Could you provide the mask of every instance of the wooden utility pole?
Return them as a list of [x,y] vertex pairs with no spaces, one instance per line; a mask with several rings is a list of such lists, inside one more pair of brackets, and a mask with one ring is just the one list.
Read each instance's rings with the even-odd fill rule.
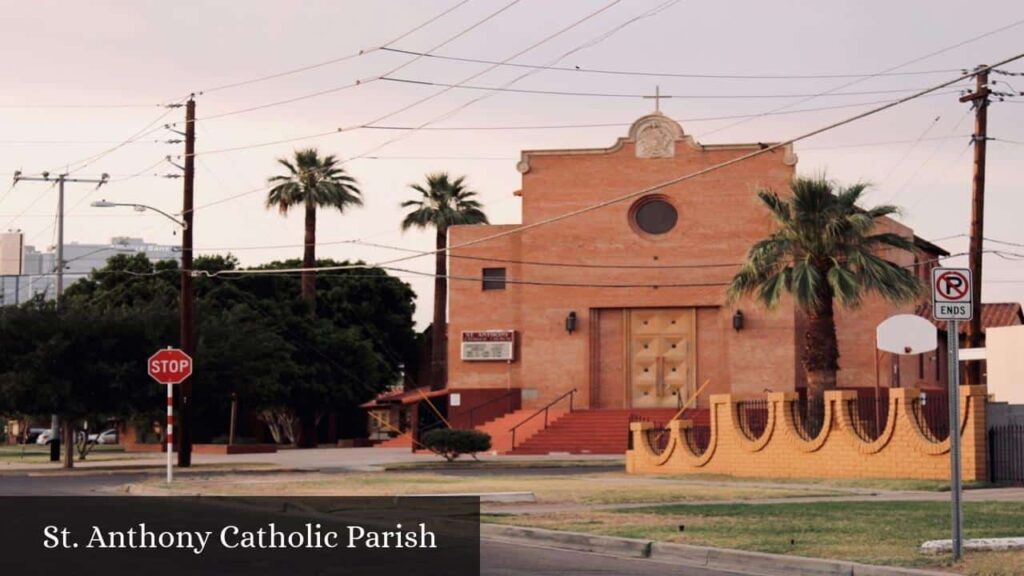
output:
[[[974,157],[969,255],[969,266],[973,279],[972,293],[973,315],[967,327],[967,348],[979,348],[982,344],[982,309],[981,296],[983,280],[982,273],[983,242],[984,236],[984,204],[987,132],[987,114],[990,92],[988,85],[989,69],[982,65],[976,77],[976,89],[972,93],[961,97],[959,102],[971,102],[975,110],[975,129],[973,137]],[[977,361],[967,363],[966,385],[977,385],[982,383],[981,363]]]
[[[38,176],[25,176],[18,170],[14,175],[14,185],[21,181],[54,182],[58,188],[56,261],[54,267],[56,279],[55,301],[59,312],[61,310],[64,284],[64,274],[66,263],[64,259],[64,216],[65,182],[96,184],[97,189],[108,182],[109,177],[105,172],[99,179],[87,178],[69,178],[67,173],[62,173],[52,179],[47,171]],[[73,449],[74,443],[72,421],[65,419],[63,434],[58,434],[59,428],[59,417],[55,413],[51,418],[51,426],[50,461],[55,462],[60,461],[60,451],[61,441],[64,441],[64,468],[73,468]]]
[[[195,357],[193,301],[194,297],[192,285],[193,251],[194,162],[195,150],[195,101],[191,97],[186,105],[184,174],[182,219],[184,223],[182,231],[180,293],[180,348],[191,357]],[[179,385],[179,440],[178,467],[187,467],[191,466],[192,439],[191,432],[191,412],[193,376],[189,376]]]

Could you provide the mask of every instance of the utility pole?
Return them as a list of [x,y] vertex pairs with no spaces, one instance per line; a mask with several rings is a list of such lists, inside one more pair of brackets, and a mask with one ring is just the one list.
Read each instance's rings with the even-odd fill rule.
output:
[[[191,357],[195,357],[192,273],[193,261],[193,229],[195,130],[195,101],[191,97],[186,105],[182,220],[184,224],[182,234],[180,295],[180,337],[181,349]],[[190,374],[179,386],[180,420],[178,467],[189,467],[191,463],[192,444],[191,427],[191,411],[193,378]]]
[[[63,291],[64,261],[64,210],[65,182],[96,184],[97,189],[109,181],[109,174],[103,173],[99,179],[77,178],[69,178],[67,173],[62,173],[51,179],[49,172],[43,172],[38,176],[24,176],[19,170],[14,173],[14,184],[23,181],[55,182],[58,187],[56,260],[55,266],[56,278],[56,290],[55,295],[58,311],[60,310]],[[60,442],[58,436],[59,417],[55,413],[51,417],[51,436],[53,440],[50,445],[50,462],[60,461]],[[64,468],[71,468],[73,464],[73,430],[70,421],[65,421],[63,439],[65,447],[65,457]]]
[[[967,327],[967,348],[981,348],[982,328],[982,311],[981,295],[983,279],[982,274],[983,241],[984,233],[984,204],[987,132],[987,109],[991,92],[988,86],[989,69],[984,66],[979,66],[980,71],[976,75],[976,87],[973,93],[962,96],[959,101],[963,103],[971,102],[975,112],[975,130],[972,138],[974,147],[974,160],[972,190],[972,205],[970,229],[969,266],[973,279],[972,293],[973,305],[973,315]],[[967,363],[966,385],[978,385],[982,383],[981,363],[977,360]]]

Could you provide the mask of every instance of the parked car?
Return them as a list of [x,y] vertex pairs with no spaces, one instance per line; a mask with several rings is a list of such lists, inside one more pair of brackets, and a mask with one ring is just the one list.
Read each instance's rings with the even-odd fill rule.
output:
[[[55,437],[51,429],[44,429],[37,437],[35,443],[39,445],[49,445],[55,438]],[[60,436],[59,430],[56,435],[56,439],[59,440]]]
[[89,434],[88,439],[89,443],[96,444],[102,444],[107,445],[118,444],[118,431],[115,429],[109,429],[99,433]]
[[49,430],[50,429],[44,428],[29,428],[25,437],[24,443],[29,444],[36,443],[37,440],[40,434]]

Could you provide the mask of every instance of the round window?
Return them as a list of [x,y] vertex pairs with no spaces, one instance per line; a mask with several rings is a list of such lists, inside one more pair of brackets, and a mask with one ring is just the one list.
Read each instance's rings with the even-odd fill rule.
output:
[[651,197],[639,200],[631,212],[633,223],[639,230],[648,234],[657,235],[666,233],[674,228],[678,220],[678,214],[675,208],[666,200],[660,197]]

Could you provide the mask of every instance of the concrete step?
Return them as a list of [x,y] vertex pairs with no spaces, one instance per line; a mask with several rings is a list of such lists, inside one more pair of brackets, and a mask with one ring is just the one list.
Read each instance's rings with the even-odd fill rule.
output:
[[[676,414],[676,410],[664,409],[615,409],[613,410],[580,410],[564,415],[556,421],[522,441],[518,439],[511,454],[543,454],[555,452],[602,454],[624,454],[628,446],[629,423],[633,421],[649,421],[663,426]],[[708,421],[707,410],[689,410],[680,417],[693,420],[699,424]]]

